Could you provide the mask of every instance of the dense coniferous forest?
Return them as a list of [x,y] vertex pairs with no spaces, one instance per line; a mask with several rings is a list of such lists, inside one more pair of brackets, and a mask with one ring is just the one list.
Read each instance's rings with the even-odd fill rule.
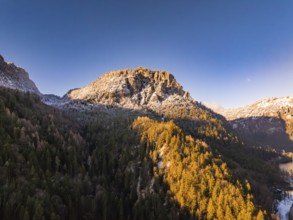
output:
[[[223,141],[214,126],[201,125],[194,130],[180,125],[182,121],[156,120],[145,117],[131,118],[119,117],[107,118],[96,115],[89,120],[78,121],[66,113],[41,103],[39,97],[29,93],[24,93],[1,88],[0,93],[0,219],[113,219],[265,219],[270,217],[272,197],[269,187],[279,183],[279,170],[265,162],[275,158],[275,153],[260,149],[248,148],[226,131],[232,141]],[[223,126],[220,122],[219,127]]]

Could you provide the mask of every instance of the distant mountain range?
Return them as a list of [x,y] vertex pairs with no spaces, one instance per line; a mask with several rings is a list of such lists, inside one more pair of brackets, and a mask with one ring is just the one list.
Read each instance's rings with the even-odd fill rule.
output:
[[225,116],[228,120],[232,120],[251,117],[276,117],[280,116],[281,112],[283,112],[286,119],[290,119],[293,118],[293,112],[289,111],[293,108],[293,97],[289,96],[285,96],[287,97],[274,98],[270,98],[262,100],[256,102],[243,107],[232,109],[224,109],[217,111],[220,113]]
[[244,139],[248,140],[251,144],[264,146],[279,150],[293,151],[293,97],[289,96],[284,97],[276,98],[270,98],[258,101],[252,104],[243,107],[232,109],[215,109],[215,111],[224,116],[230,123],[234,130],[238,132]]

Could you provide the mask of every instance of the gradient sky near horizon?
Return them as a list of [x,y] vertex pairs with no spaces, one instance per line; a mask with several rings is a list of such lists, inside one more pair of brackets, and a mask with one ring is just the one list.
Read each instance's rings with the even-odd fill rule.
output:
[[69,89],[85,86],[107,71],[141,66],[158,70],[165,70],[171,72],[184,89],[189,91],[194,99],[203,102],[214,103],[227,107],[238,107],[268,97],[293,95],[293,0],[247,0],[243,1],[229,0],[184,0],[180,1],[166,0],[6,0],[0,0],[0,52],[6,61],[11,61],[27,70],[42,93],[52,93],[63,96]]

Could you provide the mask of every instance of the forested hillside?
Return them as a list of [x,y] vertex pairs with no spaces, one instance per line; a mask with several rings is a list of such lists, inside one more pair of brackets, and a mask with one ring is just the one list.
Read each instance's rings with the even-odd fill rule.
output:
[[138,129],[141,137],[141,141],[149,153],[150,158],[153,163],[154,179],[159,179],[168,186],[167,195],[189,214],[197,219],[251,219],[255,215],[256,209],[252,202],[252,197],[250,194],[250,188],[249,183],[244,190],[239,182],[235,181],[231,178],[231,174],[226,164],[222,160],[211,153],[207,144],[199,140],[195,141],[191,136],[185,136],[182,130],[172,122],[164,123],[156,122],[146,118],[138,118],[134,123],[134,128]]
[[[215,138],[207,132],[208,127],[202,124],[192,136],[188,134],[172,121],[153,120],[146,117],[140,117],[135,119],[119,117],[106,118],[95,115],[90,121],[86,120],[81,124],[59,110],[42,104],[38,96],[2,88],[0,92],[0,219],[195,219],[262,219],[266,216],[264,209],[270,212],[266,203],[271,197],[268,187],[277,182],[273,175],[278,175],[278,171],[263,161],[274,156],[264,151],[248,149],[241,145],[233,146]],[[266,192],[259,192],[260,187]],[[206,134],[206,141],[202,140]],[[247,152],[252,153],[248,157]]]
[[36,96],[6,89],[1,89],[0,96],[0,162],[1,166],[0,171],[0,191],[1,195],[0,215],[0,219],[51,219],[70,218],[75,215],[80,218],[83,214],[76,215],[76,210],[83,210],[83,204],[81,200],[81,195],[85,194],[84,184],[85,186],[86,171],[84,165],[84,159],[85,142],[79,133],[74,123],[65,117],[61,112],[43,105]]

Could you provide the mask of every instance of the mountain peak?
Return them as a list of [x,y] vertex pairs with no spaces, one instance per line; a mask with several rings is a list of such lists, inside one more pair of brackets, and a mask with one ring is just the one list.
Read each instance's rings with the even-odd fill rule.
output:
[[33,81],[29,78],[29,74],[23,69],[19,67],[18,67],[13,63],[5,62],[4,58],[0,54],[0,86],[1,86],[25,92],[31,92],[39,95],[41,94],[36,86]]
[[170,73],[165,71],[151,70],[146,68],[140,67],[133,69],[125,69],[114,71],[108,72],[94,82],[98,82],[102,79],[101,78],[105,79],[109,79],[113,80],[115,78],[125,79],[123,81],[131,87],[136,91],[137,89],[140,90],[143,86],[145,84],[156,87],[160,84],[165,84],[163,85],[167,88],[175,88],[182,93],[183,91],[182,86],[175,80],[174,76]]
[[67,93],[67,97],[72,100],[78,100],[109,105],[113,105],[119,107],[132,108],[136,109],[144,106],[149,107],[153,107],[164,102],[179,99],[187,99],[191,100],[189,93],[184,91],[181,85],[176,80],[172,74],[165,71],[152,70],[141,67],[133,69],[125,69],[108,72],[103,75],[87,86],[80,89],[71,90]]

